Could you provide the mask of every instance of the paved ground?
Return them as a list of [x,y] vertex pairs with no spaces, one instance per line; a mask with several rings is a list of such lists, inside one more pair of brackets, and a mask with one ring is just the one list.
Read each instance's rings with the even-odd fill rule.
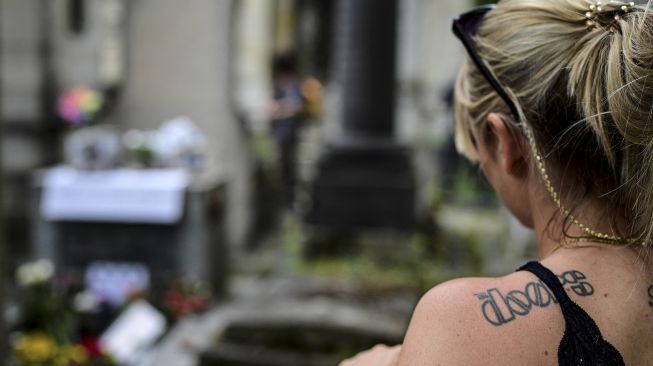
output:
[[[372,308],[341,299],[335,299],[328,294],[338,293],[333,285],[329,287],[325,282],[288,278],[258,279],[241,277],[234,281],[234,295],[232,299],[204,314],[187,318],[175,326],[160,344],[141,364],[155,366],[195,366],[199,353],[215,344],[218,336],[231,322],[243,319],[256,322],[270,320],[292,324],[321,322],[401,337],[405,329],[413,300],[403,299],[405,315],[400,317],[397,312],[392,312]],[[343,294],[350,290],[342,288]]]
[[[356,284],[333,279],[301,277],[289,269],[288,253],[279,246],[285,234],[276,232],[255,252],[238,259],[239,266],[231,281],[231,297],[205,314],[187,318],[178,324],[169,332],[156,349],[147,356],[139,366],[195,366],[199,353],[215,344],[217,337],[232,321],[240,319],[273,319],[290,323],[302,322],[307,320],[328,322],[398,334],[403,334],[416,300],[416,296],[403,293],[389,293],[371,301],[364,298]],[[510,240],[510,223],[502,211],[448,206],[443,208],[437,218],[441,227],[452,232],[466,233],[471,230],[482,236],[481,249],[488,274],[505,273],[522,261],[526,253],[524,241],[516,244]],[[287,217],[281,228],[293,227],[292,217]]]

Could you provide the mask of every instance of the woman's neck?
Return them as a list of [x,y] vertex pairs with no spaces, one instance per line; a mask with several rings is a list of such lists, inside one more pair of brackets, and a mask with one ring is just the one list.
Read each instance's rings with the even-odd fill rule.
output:
[[[571,237],[587,237],[588,233],[576,225],[567,221],[566,215],[560,210],[549,196],[538,194],[534,202],[532,215],[533,229],[535,234],[538,247],[538,255],[541,261],[548,257],[561,247],[566,236]],[[615,229],[613,219],[602,214],[606,212],[605,205],[598,202],[587,201],[577,207],[574,213],[575,218],[581,223],[596,232],[612,235],[619,236],[619,232],[623,232],[623,225]]]

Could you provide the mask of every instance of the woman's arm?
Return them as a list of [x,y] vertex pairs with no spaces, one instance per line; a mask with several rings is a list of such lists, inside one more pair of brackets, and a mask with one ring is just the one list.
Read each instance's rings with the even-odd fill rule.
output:
[[449,281],[432,289],[421,298],[414,312],[402,346],[391,348],[379,347],[363,353],[343,364],[347,366],[408,366],[445,365],[449,366],[542,364],[547,359],[556,364],[556,350],[563,333],[564,323],[557,304],[542,297],[539,304],[521,304],[510,300],[539,281],[529,273],[519,272],[500,278],[468,278]]
[[419,302],[413,314],[397,364],[401,366],[435,365],[442,364],[451,365],[469,361],[475,352],[476,346],[473,341],[466,336],[470,327],[478,328],[478,324],[474,324],[477,310],[474,305],[474,292],[469,285],[470,279],[461,279],[448,282],[435,287],[425,294]]
[[455,313],[462,309],[456,302],[466,280],[458,280],[442,284],[429,291],[419,302],[414,312],[403,346],[388,347],[384,345],[379,345],[342,362],[339,366],[365,366],[432,365],[437,364],[437,359],[447,357],[450,353],[445,352],[445,340],[451,336],[448,331],[447,319],[461,319],[464,315]]

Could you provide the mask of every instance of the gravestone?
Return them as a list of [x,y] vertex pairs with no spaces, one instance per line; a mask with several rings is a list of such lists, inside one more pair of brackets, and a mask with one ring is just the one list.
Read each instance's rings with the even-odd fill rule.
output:
[[101,221],[81,220],[47,220],[41,213],[40,204],[43,194],[43,172],[37,172],[34,180],[32,210],[32,249],[34,257],[51,259],[60,272],[82,276],[88,265],[97,261],[142,263],[149,269],[154,294],[157,295],[175,279],[188,278],[207,283],[215,295],[226,294],[227,256],[227,247],[224,236],[223,214],[225,203],[226,184],[221,181],[192,182],[185,191],[183,215],[179,221],[170,223],[122,222],[118,220]]

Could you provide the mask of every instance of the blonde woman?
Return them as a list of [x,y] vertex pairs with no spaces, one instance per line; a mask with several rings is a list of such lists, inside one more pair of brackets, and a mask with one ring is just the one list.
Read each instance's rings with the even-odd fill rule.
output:
[[457,145],[462,153],[477,163],[509,210],[536,234],[539,259],[502,278],[460,278],[440,285],[428,292],[417,305],[403,345],[391,348],[380,346],[341,363],[346,366],[377,365],[653,365],[653,260],[649,254],[653,243],[653,15],[646,5],[613,1],[559,0],[501,0],[497,5],[479,8],[457,17],[453,29],[470,55],[460,73],[456,89]]

